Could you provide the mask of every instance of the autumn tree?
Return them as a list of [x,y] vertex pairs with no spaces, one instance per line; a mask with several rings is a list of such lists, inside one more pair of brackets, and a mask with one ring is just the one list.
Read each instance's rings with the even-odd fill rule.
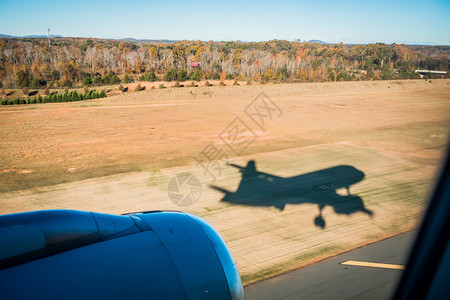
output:
[[275,77],[275,75],[272,69],[273,68],[268,68],[264,73],[262,76],[262,79],[267,80],[273,80]]
[[225,71],[223,70],[220,75],[220,79],[221,81],[226,80],[226,75],[227,75]]
[[144,73],[146,70],[146,66],[143,60],[141,59],[137,59],[135,67],[136,72],[139,73]]
[[29,86],[31,81],[30,80],[30,75],[27,69],[22,67],[23,68],[16,68],[14,71],[14,78],[17,86],[21,88],[23,88]]

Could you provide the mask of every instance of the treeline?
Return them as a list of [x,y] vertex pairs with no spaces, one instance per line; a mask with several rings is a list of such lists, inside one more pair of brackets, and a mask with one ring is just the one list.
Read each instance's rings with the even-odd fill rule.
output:
[[7,105],[28,104],[47,103],[68,102],[72,102],[86,100],[101,98],[106,97],[106,93],[103,89],[100,93],[95,90],[90,90],[92,91],[87,91],[83,94],[78,94],[77,91],[67,92],[61,94],[53,93],[47,96],[43,97],[40,95],[37,97],[32,98],[28,98],[2,99],[1,101],[1,105]]
[[[324,44],[278,40],[262,42],[223,42],[181,41],[169,44],[159,43],[122,42],[115,40],[88,39],[82,38],[53,38],[51,48],[46,39],[9,39],[1,38],[0,43],[0,88],[20,88],[27,87],[35,89],[47,87],[96,86],[131,82],[138,80],[148,81],[167,80],[184,80],[221,79],[294,81],[299,82],[314,81],[363,80],[418,78],[414,70],[418,68],[434,70],[448,71],[450,59],[450,46],[412,46],[393,44],[389,45],[381,43],[364,45]],[[194,62],[199,63],[199,68],[190,67]]]

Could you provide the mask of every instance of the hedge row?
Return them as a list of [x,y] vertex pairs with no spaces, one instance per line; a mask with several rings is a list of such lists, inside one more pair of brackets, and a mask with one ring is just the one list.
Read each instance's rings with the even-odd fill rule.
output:
[[92,90],[87,92],[83,94],[78,94],[77,91],[67,92],[63,94],[52,93],[51,95],[44,97],[38,96],[38,97],[23,99],[24,98],[9,99],[5,99],[1,100],[1,105],[27,104],[46,103],[67,102],[71,102],[85,100],[101,98],[107,97],[105,91],[97,92],[96,90]]

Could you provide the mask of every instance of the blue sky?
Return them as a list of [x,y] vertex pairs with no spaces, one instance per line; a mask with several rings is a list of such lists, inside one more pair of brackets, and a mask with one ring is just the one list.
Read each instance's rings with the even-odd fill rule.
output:
[[12,35],[46,34],[48,27],[53,34],[76,37],[156,39],[224,40],[258,41],[276,39],[292,40],[297,39],[305,40],[318,39],[329,42],[360,43],[380,42],[391,43],[450,44],[450,1],[439,0],[405,1],[386,0],[370,1],[321,0],[315,1],[233,1],[144,1],[132,0],[88,1],[84,0],[72,1],[20,1],[0,0],[0,33]]

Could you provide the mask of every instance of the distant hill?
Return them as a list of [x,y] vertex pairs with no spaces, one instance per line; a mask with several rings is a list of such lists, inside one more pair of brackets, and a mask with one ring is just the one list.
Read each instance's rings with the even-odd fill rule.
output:
[[[47,38],[47,35],[34,35],[18,36],[14,36],[2,34],[0,34],[0,39],[1,37],[4,38]],[[64,37],[61,35],[54,35],[52,34],[49,36],[54,37]]]
[[178,41],[176,40],[170,40],[164,39],[160,40],[148,39],[139,39],[129,38],[125,38],[123,39],[119,39],[119,40],[136,43],[174,43]]
[[307,41],[307,43],[312,43],[323,44],[327,44],[329,43],[319,40],[311,40]]
[[[24,38],[45,38],[48,36],[46,35],[26,35],[28,36],[24,36]],[[50,37],[64,37],[61,35],[52,35],[51,33]]]
[[[173,43],[177,42],[177,40],[159,39],[140,39],[128,38],[125,38],[121,39],[109,39],[112,40],[116,40],[129,42],[136,43]],[[2,34],[0,34],[0,38],[47,38],[47,35],[35,35],[17,36]],[[59,38],[63,38],[63,36],[61,35],[52,35],[54,34],[50,35],[53,39],[55,37]]]

